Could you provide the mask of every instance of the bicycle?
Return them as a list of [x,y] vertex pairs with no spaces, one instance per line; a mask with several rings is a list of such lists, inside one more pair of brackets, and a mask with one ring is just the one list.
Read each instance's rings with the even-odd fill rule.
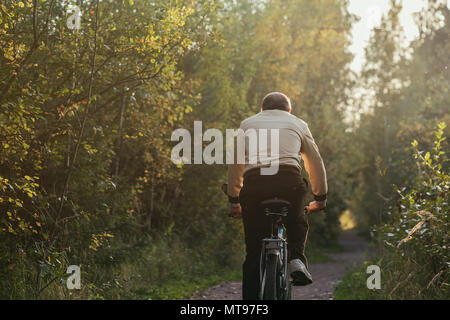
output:
[[[289,275],[288,266],[288,256],[286,230],[283,220],[292,208],[292,204],[285,200],[277,198],[273,198],[260,202],[262,211],[270,220],[270,238],[263,238],[260,261],[260,271],[259,300],[290,300],[292,296],[292,280]],[[222,185],[222,190],[227,194],[226,185]],[[307,207],[305,207],[305,215],[307,212]]]
[[[290,300],[292,296],[292,281],[289,270],[286,230],[283,221],[288,214],[292,207],[291,203],[285,200],[281,199],[275,197],[261,202],[262,211],[270,220],[270,237],[262,239],[262,245],[260,263],[260,285],[259,300]],[[308,211],[305,206],[305,213]]]

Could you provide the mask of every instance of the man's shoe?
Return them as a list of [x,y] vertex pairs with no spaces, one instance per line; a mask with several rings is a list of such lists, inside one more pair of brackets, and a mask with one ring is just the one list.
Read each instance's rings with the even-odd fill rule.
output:
[[292,280],[292,285],[297,286],[302,286],[307,285],[312,283],[312,277],[305,265],[300,259],[294,259],[290,261],[289,265],[290,273]]

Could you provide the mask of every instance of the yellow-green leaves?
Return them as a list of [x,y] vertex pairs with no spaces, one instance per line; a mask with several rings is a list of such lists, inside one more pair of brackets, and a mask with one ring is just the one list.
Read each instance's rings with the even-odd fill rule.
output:
[[108,243],[108,239],[112,238],[115,236],[111,233],[107,232],[101,232],[103,233],[96,234],[92,234],[91,238],[91,242],[89,246],[89,248],[93,250],[94,251],[96,251],[101,247],[107,244]]

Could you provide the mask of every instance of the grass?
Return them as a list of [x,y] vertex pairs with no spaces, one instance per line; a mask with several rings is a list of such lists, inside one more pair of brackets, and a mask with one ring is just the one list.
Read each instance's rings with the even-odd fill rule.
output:
[[[233,254],[225,254],[218,256],[216,248],[205,250],[200,254],[196,248],[186,248],[182,241],[166,241],[164,239],[156,241],[146,249],[141,258],[132,263],[123,264],[115,273],[116,285],[112,281],[112,286],[101,290],[92,290],[88,296],[92,299],[112,299],[163,300],[186,299],[208,288],[226,281],[242,281],[243,247],[237,246]],[[328,248],[321,248],[309,242],[306,251],[309,263],[321,263],[333,261],[328,254],[341,252],[342,248],[337,244]]]
[[[152,285],[147,284],[139,287],[130,288],[130,296],[120,298],[127,298],[149,300],[161,300],[186,299],[192,297],[197,293],[216,285],[226,281],[242,281],[242,272],[240,267],[239,270],[234,270],[227,268],[215,271],[212,271],[208,274],[201,276],[197,274],[190,275],[186,274],[182,277],[178,277],[175,279],[165,279],[163,283]],[[326,254],[339,252],[343,249],[337,246],[335,247],[319,250],[315,250],[309,254],[308,259],[310,263],[317,263],[330,262],[333,260]]]
[[210,287],[226,281],[239,281],[243,278],[241,272],[230,270],[222,270],[214,274],[204,277],[200,277],[185,279],[167,280],[162,286],[150,286],[138,288],[133,290],[136,297],[138,299],[164,300],[185,299],[189,298],[202,291]]
[[363,264],[356,267],[348,271],[344,277],[337,284],[334,293],[334,300],[375,300],[384,299],[384,297],[380,294],[380,290],[373,290],[367,288],[367,277],[370,276],[366,273],[367,267],[373,263],[366,260]]
[[[426,258],[422,252],[414,252],[413,258],[397,250],[378,253],[378,256],[348,271],[341,281],[340,280],[336,286],[334,294],[334,300],[450,300],[450,291],[448,283],[448,274],[446,277],[443,271],[434,270],[432,264],[427,262]],[[369,265],[379,265],[381,273],[381,289],[367,289],[367,280],[370,275],[366,272]]]
[[[216,285],[226,281],[242,281],[242,271],[226,269],[220,270],[213,274],[203,277],[194,277],[186,279],[167,280],[163,285],[148,286],[139,288],[133,290],[137,299],[147,299],[158,300],[185,299],[193,296],[197,293]],[[343,249],[337,247],[324,250],[316,251],[308,257],[309,263],[319,263],[332,262],[333,260],[326,253],[335,253],[340,251]]]
[[306,251],[306,255],[308,259],[308,264],[333,262],[333,260],[329,255],[329,254],[334,253],[339,253],[343,251],[343,248],[337,243],[332,246],[324,248],[320,248],[316,247],[312,248],[311,247],[307,245]]
[[[417,269],[409,263],[402,263],[402,261],[394,260],[389,263],[379,260],[378,263],[374,261],[367,261],[348,272],[341,281],[339,281],[335,289],[334,296],[334,300],[450,300],[449,290],[444,286],[445,280],[441,281],[441,285],[428,286],[430,280],[433,276],[433,273],[426,269]],[[368,289],[366,282],[369,276],[366,272],[368,266],[374,264],[380,265],[381,271],[381,288],[377,290],[375,289]]]

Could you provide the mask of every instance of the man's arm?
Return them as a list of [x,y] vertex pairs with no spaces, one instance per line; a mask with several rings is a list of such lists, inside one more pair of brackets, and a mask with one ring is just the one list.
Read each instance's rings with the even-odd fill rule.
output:
[[234,156],[232,164],[228,165],[228,179],[227,194],[229,199],[230,207],[230,216],[236,218],[240,218],[242,214],[242,210],[239,201],[239,197],[240,191],[243,185],[243,175],[245,168],[245,163],[238,163],[237,146],[237,139],[235,136],[233,146],[234,151],[233,152]]
[[324,164],[318,148],[310,131],[306,124],[306,128],[303,128],[304,132],[300,154],[301,154],[305,164],[305,168],[308,173],[312,188],[315,200],[320,202],[325,201],[328,190],[326,173]]
[[239,202],[239,194],[242,187],[243,179],[243,173],[245,168],[245,164],[232,164],[228,166],[228,188],[227,192],[229,200],[230,205],[229,206],[230,217],[232,217],[239,220],[242,216],[242,209]]
[[[233,136],[233,142],[232,146],[227,146],[227,148],[232,147],[232,150],[226,150],[231,151],[233,160],[232,164],[228,164],[228,185],[227,192],[229,199],[229,203],[239,203],[239,194],[241,189],[243,185],[243,175],[245,168],[244,158],[242,157],[246,155],[238,155],[238,136]],[[241,125],[238,130],[242,130],[242,123]]]
[[228,188],[227,192],[229,197],[229,202],[232,203],[239,203],[239,194],[242,187],[243,179],[243,175],[245,167],[245,165],[243,164],[232,164],[228,166]]

